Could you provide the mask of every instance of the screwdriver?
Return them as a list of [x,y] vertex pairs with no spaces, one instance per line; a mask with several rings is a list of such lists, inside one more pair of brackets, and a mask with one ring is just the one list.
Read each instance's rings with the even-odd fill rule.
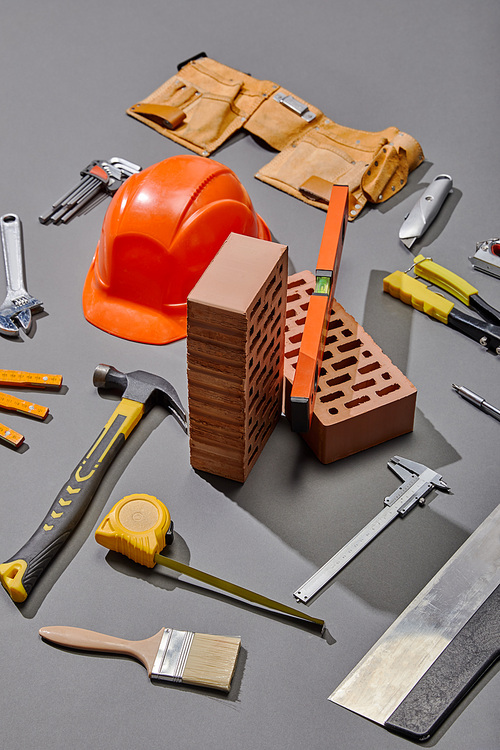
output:
[[480,409],[496,419],[500,421],[500,409],[490,404],[483,398],[466,387],[452,384],[452,388],[462,397]]

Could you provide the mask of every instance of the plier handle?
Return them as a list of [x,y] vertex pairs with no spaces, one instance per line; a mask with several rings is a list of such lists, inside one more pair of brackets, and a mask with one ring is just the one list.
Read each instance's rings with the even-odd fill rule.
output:
[[[405,274],[398,270],[386,277],[383,282],[384,291],[419,310],[461,332],[496,354],[500,354],[500,313],[479,296],[477,289],[457,275],[422,255],[417,255],[413,265]],[[450,293],[464,304],[479,314],[484,320],[464,313],[455,308],[455,304],[442,295],[432,291],[423,283],[407,274],[413,269],[415,274]]]

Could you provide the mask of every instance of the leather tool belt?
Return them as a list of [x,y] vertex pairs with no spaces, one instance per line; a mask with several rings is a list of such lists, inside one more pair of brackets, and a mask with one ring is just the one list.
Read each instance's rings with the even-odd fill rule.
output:
[[333,184],[347,185],[349,189],[348,217],[351,221],[357,217],[366,203],[382,203],[395,194],[406,184],[409,173],[425,160],[421,147],[413,137],[392,126],[378,132],[361,131],[339,125],[316,108],[272,81],[260,80],[218,62],[202,53],[179,66],[178,73],[140,102],[130,107],[127,113],[174,141],[203,156],[209,156],[232,135],[243,128],[279,153],[257,173],[255,177],[309,204],[326,210]]

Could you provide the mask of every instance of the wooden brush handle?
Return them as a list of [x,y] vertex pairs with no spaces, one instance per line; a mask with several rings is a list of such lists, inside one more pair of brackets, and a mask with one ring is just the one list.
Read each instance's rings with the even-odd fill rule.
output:
[[60,626],[52,626],[39,629],[39,633],[44,639],[62,646],[85,650],[129,655],[139,660],[151,674],[152,669],[164,630],[164,627],[155,635],[147,639],[132,641],[76,627]]

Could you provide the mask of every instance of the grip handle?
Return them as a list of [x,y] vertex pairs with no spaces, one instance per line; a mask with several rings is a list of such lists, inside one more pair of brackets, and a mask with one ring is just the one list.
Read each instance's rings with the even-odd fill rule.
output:
[[447,324],[449,314],[454,309],[454,304],[440,295],[428,289],[424,284],[400,271],[396,271],[383,279],[383,290],[392,296],[442,322]]
[[126,399],[122,399],[95,442],[85,455],[62,488],[41,524],[22,548],[6,562],[0,565],[0,577],[1,583],[15,602],[23,602],[27,597],[40,576],[64,544],[83,516],[91,501],[105,473],[127,438],[144,413],[144,404]]
[[436,263],[429,258],[426,258],[420,254],[415,257],[414,266],[414,274],[438,286],[451,294],[468,306],[472,295],[477,294],[478,290],[465,280],[453,272]]

